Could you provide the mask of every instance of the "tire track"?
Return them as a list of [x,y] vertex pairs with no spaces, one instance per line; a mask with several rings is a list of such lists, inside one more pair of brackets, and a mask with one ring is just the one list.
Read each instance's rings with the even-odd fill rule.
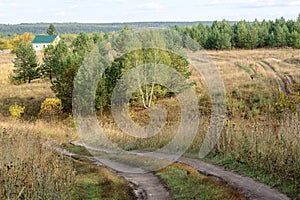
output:
[[[180,157],[177,162],[185,164],[190,166],[194,168],[204,175],[214,177],[224,182],[241,193],[247,198],[251,200],[289,200],[290,198],[267,185],[262,183],[257,182],[251,178],[243,176],[233,172],[227,170],[222,167],[211,164],[198,159],[193,159],[184,157]],[[153,153],[152,155],[158,158],[168,158],[168,155],[161,153]],[[133,152],[139,155],[143,155],[144,151],[135,151]],[[170,159],[174,157],[170,156]]]
[[[194,168],[200,172],[200,173],[205,175],[214,177],[224,182],[241,193],[247,198],[251,200],[286,200],[290,199],[290,198],[267,185],[262,183],[257,182],[251,178],[243,176],[239,174],[227,170],[222,167],[211,164],[198,159],[194,159],[182,157],[177,160],[177,162],[185,164],[190,166]],[[173,161],[174,155],[170,155],[163,153],[156,153],[152,152],[151,154],[153,158],[164,159],[169,161]],[[144,156],[149,152],[141,151],[130,151],[129,153],[136,156]],[[95,149],[92,150],[95,151]],[[78,144],[80,143],[75,143]]]
[[261,66],[267,71],[269,71],[273,74],[279,85],[279,90],[283,92],[286,96],[289,92],[289,90],[287,86],[285,81],[284,80],[277,71],[271,64],[266,61],[262,61],[258,63]]

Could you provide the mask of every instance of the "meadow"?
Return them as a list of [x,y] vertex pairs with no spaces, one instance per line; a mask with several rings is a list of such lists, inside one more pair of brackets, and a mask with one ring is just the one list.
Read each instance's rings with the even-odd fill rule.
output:
[[[293,90],[293,85],[300,82],[300,50],[287,49],[266,49],[252,50],[206,51],[219,70],[225,85],[227,100],[227,113],[221,137],[213,151],[205,159],[209,162],[213,162],[252,177],[275,187],[288,194],[295,199],[300,198],[300,154],[300,133],[299,110],[294,112],[278,108],[280,97]],[[125,181],[102,168],[92,169],[81,163],[76,163],[42,146],[45,141],[50,141],[60,145],[79,139],[76,129],[76,125],[70,113],[66,113],[48,118],[39,115],[41,104],[47,98],[55,96],[50,87],[50,83],[44,79],[35,80],[30,84],[15,85],[11,83],[10,78],[13,68],[12,60],[15,56],[11,54],[0,54],[0,136],[1,140],[0,155],[0,181],[4,180],[5,184],[1,188],[0,194],[9,199],[44,197],[41,195],[49,195],[42,188],[51,188],[52,199],[69,199],[75,193],[79,194],[86,187],[85,183],[95,181],[101,188],[101,180],[90,180],[96,172],[107,178],[102,186],[108,182],[115,183],[107,190],[114,190],[118,187],[123,187],[128,189]],[[179,124],[180,109],[176,98],[169,98],[155,102],[165,106],[168,113],[166,126],[154,137],[147,139],[138,139],[122,133],[115,123],[110,113],[106,112],[101,116],[99,114],[99,122],[104,128],[110,140],[126,150],[154,150],[167,144],[173,137]],[[198,157],[198,153],[204,137],[209,126],[210,114],[210,102],[203,78],[192,70],[193,74],[191,80],[196,82],[194,88],[199,98],[200,112],[202,116],[198,133],[185,155],[194,158]],[[137,123],[143,125],[149,123],[148,111],[140,108],[138,104],[132,104],[131,109],[131,117]],[[158,173],[174,189],[174,178],[169,177],[177,173],[182,176],[181,171],[170,167]],[[19,119],[14,119],[10,116],[9,107],[15,104],[25,107],[25,111]],[[121,195],[115,199],[130,199],[130,191]],[[39,184],[33,184],[33,179],[37,179]],[[21,181],[14,177],[24,177]],[[44,176],[36,176],[39,172]],[[180,166],[181,170],[187,168]],[[12,175],[20,172],[18,176]],[[199,179],[198,174],[194,179]],[[94,185],[91,190],[96,190]],[[9,188],[15,188],[11,192]]]

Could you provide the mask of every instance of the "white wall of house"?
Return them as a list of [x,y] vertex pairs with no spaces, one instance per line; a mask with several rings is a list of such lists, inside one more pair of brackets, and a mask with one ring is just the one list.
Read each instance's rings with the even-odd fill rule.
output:
[[35,43],[34,45],[33,43],[33,47],[36,51],[40,51],[47,47],[47,46],[51,44],[47,43]]
[[51,44],[56,45],[58,44],[60,40],[61,40],[59,36],[57,36],[53,42],[54,43],[34,43],[32,44],[34,49],[37,51],[40,51],[47,47],[47,46]]

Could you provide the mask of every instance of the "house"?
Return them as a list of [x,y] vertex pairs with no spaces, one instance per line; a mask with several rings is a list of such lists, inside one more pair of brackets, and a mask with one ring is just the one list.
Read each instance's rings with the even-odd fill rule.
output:
[[47,47],[47,46],[51,44],[54,45],[58,44],[59,40],[60,42],[60,37],[57,35],[38,35],[40,36],[36,36],[33,40],[32,43],[33,47],[36,51],[40,51]]

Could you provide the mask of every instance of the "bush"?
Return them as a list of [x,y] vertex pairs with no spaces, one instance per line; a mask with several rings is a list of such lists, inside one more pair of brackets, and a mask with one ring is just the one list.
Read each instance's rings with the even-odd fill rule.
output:
[[48,98],[44,100],[41,106],[40,113],[41,116],[47,116],[45,117],[53,116],[61,114],[63,109],[62,102],[60,99],[56,98]]
[[24,113],[25,107],[20,106],[15,103],[15,104],[9,107],[10,116],[17,119],[20,118],[23,113]]
[[14,77],[14,74],[12,73],[10,73],[8,77],[9,83],[9,84],[14,85],[20,85],[25,83],[25,80],[24,79],[20,79],[16,80]]

